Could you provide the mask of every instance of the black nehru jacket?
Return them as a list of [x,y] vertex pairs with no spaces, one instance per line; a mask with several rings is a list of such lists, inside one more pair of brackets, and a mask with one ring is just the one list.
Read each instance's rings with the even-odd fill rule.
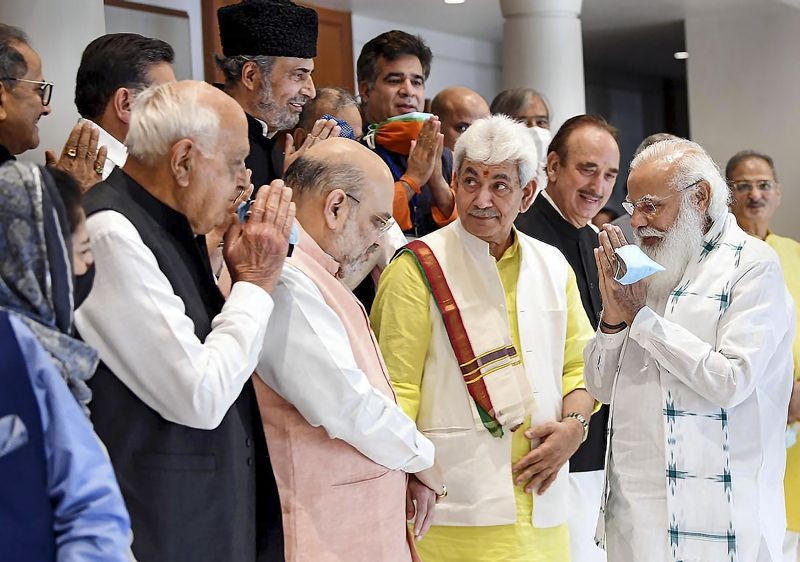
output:
[[[107,447],[133,524],[133,553],[139,561],[188,562],[245,562],[282,560],[280,510],[276,484],[270,466],[252,383],[248,381],[216,430],[199,430],[167,421],[130,391],[103,363],[89,383],[93,393],[91,416],[94,428]],[[159,267],[181,299],[201,341],[211,332],[211,320],[220,312],[225,301],[214,283],[203,236],[195,237],[186,218],[157,200],[118,167],[107,180],[98,184],[87,194],[84,204],[87,216],[103,210],[114,210],[125,216],[136,228],[145,245],[153,252]],[[131,326],[131,330],[147,330],[148,326]]]
[[[534,238],[558,248],[562,253],[574,271],[583,306],[592,326],[596,330],[599,322],[602,305],[598,282],[598,275],[593,250],[598,244],[598,234],[588,225],[578,229],[563,218],[552,204],[541,193],[527,212],[518,216],[514,224],[520,231]],[[591,417],[588,438],[580,447],[570,460],[570,472],[582,472],[600,470],[604,468],[606,444],[606,431],[608,420],[608,405],[603,405],[600,410]]]
[[246,167],[252,171],[251,182],[255,187],[253,198],[261,186],[266,185],[283,176],[282,163],[283,152],[280,143],[286,138],[282,135],[276,135],[271,139],[264,136],[264,128],[261,122],[250,115],[246,114],[248,125],[248,138],[250,146],[250,151],[245,161]]

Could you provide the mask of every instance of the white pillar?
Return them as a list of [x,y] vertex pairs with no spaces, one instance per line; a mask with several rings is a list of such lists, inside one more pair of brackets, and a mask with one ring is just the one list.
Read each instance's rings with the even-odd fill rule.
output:
[[503,59],[503,88],[530,87],[541,91],[552,104],[551,128],[554,132],[567,118],[585,112],[585,93],[580,14],[583,0],[499,0],[504,18]]
[[769,154],[774,160],[778,177],[782,185],[782,201],[771,226],[776,233],[800,239],[800,222],[796,218],[800,203],[800,163],[797,140],[800,129],[800,70],[797,31],[800,27],[800,9],[776,2],[747,7],[733,7],[688,16],[685,23],[686,36],[690,129],[692,138],[703,146],[723,169],[728,159],[742,149],[755,149]]
[[20,28],[27,34],[32,47],[41,56],[44,78],[55,83],[51,104],[53,112],[39,121],[40,143],[39,148],[24,153],[22,159],[44,164],[44,150],[51,149],[59,155],[71,129],[79,117],[74,105],[75,79],[82,52],[90,41],[105,33],[104,0],[2,0],[0,4],[0,22]]

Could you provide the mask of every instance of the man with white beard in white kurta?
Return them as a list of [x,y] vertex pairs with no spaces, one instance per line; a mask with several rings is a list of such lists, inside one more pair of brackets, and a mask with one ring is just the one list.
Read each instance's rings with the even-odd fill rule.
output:
[[607,484],[597,537],[613,562],[716,561],[764,562],[780,560],[785,520],[783,490],[785,412],[792,385],[793,305],[784,284],[777,256],[766,244],[745,234],[727,211],[728,189],[716,165],[699,145],[682,139],[658,142],[641,153],[632,163],[626,202],[637,245],[667,269],[649,279],[625,286],[613,279],[618,266],[614,249],[627,243],[618,227],[605,225],[596,252],[604,310],[600,328],[585,351],[586,388],[596,399],[612,404],[607,465]]

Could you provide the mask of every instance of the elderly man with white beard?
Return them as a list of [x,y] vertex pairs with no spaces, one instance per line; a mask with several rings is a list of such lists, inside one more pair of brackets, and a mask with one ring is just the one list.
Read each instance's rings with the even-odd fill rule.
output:
[[611,404],[605,499],[597,539],[606,545],[609,561],[780,561],[785,518],[782,483],[785,460],[784,432],[792,379],[792,343],[794,335],[794,312],[775,253],[764,242],[748,236],[728,213],[728,189],[716,165],[699,145],[683,139],[661,141],[642,152],[632,163],[625,208],[631,215],[636,245],[666,268],[649,279],[624,286],[614,279],[618,258],[614,250],[627,243],[618,227],[605,225],[596,254],[604,309],[600,328],[585,351],[586,388],[600,401]]

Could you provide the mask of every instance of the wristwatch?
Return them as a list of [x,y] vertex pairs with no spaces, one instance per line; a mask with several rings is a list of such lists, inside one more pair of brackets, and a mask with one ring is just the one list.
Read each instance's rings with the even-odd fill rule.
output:
[[581,443],[585,442],[588,437],[589,429],[589,424],[585,417],[581,413],[577,412],[570,412],[562,417],[562,421],[569,418],[573,418],[580,422],[583,427],[583,437]]

